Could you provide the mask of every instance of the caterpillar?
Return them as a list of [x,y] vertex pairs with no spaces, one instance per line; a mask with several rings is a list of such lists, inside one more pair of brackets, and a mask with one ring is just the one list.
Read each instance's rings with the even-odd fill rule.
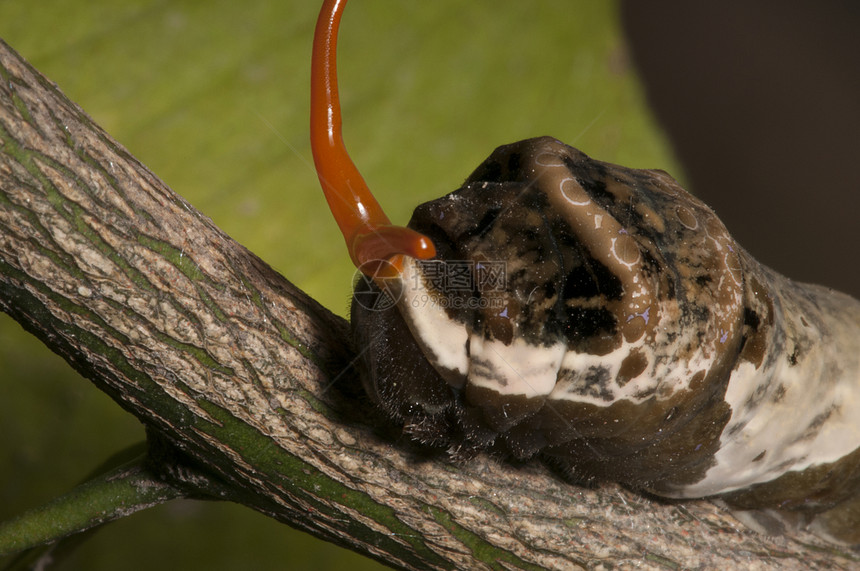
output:
[[447,447],[456,458],[489,448],[521,460],[549,458],[579,482],[613,481],[666,498],[718,498],[752,527],[770,533],[805,528],[839,544],[860,545],[860,301],[820,286],[796,283],[761,265],[736,243],[714,212],[663,171],[631,169],[595,160],[551,137],[540,137],[498,147],[455,192],[417,207],[407,227],[392,226],[346,152],[342,137],[336,74],[337,33],[346,0],[325,0],[316,28],[311,77],[311,145],[322,188],[356,266],[363,272],[352,297],[351,320],[365,390],[378,407],[417,441]]

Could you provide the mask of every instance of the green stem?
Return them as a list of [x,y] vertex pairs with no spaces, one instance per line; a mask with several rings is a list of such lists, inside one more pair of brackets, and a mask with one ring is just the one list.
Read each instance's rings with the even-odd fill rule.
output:
[[141,455],[134,460],[79,485],[66,494],[51,501],[46,504],[0,524],[0,556],[19,552],[39,545],[46,544],[135,512],[183,496],[179,490],[156,479],[147,467],[146,455]]

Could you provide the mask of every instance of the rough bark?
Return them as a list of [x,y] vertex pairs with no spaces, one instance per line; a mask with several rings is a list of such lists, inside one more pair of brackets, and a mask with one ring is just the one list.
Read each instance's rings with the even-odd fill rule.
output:
[[388,438],[357,394],[346,323],[309,298],[175,194],[5,44],[0,46],[0,306],[146,425],[154,445],[150,453],[162,478],[192,495],[234,500],[317,536],[364,553],[394,567],[414,569],[551,568],[747,568],[772,569],[849,568],[858,559],[808,536],[768,538],[749,531],[710,502],[661,503],[614,486],[586,489],[568,485],[541,465],[514,466],[484,455],[459,466]]

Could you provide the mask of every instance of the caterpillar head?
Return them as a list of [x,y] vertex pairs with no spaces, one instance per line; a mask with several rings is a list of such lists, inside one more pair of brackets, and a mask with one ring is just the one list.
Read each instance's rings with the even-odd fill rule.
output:
[[[409,432],[422,440],[475,449],[498,444],[521,459],[541,451],[570,460],[583,474],[599,476],[610,470],[614,478],[654,481],[666,476],[655,452],[685,456],[690,478],[708,466],[705,459],[727,419],[725,407],[709,406],[720,401],[739,345],[743,316],[743,280],[735,244],[715,215],[662,172],[628,169],[596,161],[554,139],[545,136],[500,147],[455,192],[417,208],[408,226],[433,240],[438,254],[433,260],[405,259],[401,273],[384,284],[361,279],[351,311],[354,331],[362,359],[366,389],[389,415],[404,422]],[[700,412],[712,408],[705,421]],[[642,440],[642,434],[663,435]],[[702,425],[691,433],[690,423]]]

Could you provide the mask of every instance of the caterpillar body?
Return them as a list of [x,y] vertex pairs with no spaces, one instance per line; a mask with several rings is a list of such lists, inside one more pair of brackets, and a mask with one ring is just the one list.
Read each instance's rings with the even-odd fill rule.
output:
[[[472,449],[495,446],[520,459],[546,454],[567,465],[576,478],[619,481],[666,497],[687,498],[720,495],[744,510],[780,510],[789,520],[807,523],[814,515],[851,511],[860,480],[860,302],[823,287],[795,283],[760,265],[734,241],[714,213],[663,172],[628,169],[596,161],[548,136],[498,148],[455,193],[418,207],[409,226],[429,237],[447,266],[472,268],[470,291],[439,287],[439,277],[451,278],[435,264],[408,259],[400,276],[381,287],[372,281],[361,280],[351,314],[357,343],[362,352],[366,389],[385,410],[419,440]],[[481,265],[503,269],[504,288],[481,283]],[[361,302],[373,290],[398,300],[382,309]],[[860,542],[855,526],[846,542]]]
[[341,138],[334,58],[337,30],[345,0],[326,0],[317,26],[312,81],[312,145],[320,180],[356,265],[368,276],[357,284],[351,314],[363,381],[369,396],[416,440],[447,446],[457,456],[492,447],[520,459],[551,458],[579,480],[612,480],[668,498],[720,497],[754,526],[769,532],[802,526],[838,543],[860,545],[860,302],[823,287],[795,283],[760,265],[735,242],[715,214],[662,171],[630,169],[595,160],[550,137],[530,139],[497,148],[457,191],[417,208],[407,228],[391,226],[347,155]]

